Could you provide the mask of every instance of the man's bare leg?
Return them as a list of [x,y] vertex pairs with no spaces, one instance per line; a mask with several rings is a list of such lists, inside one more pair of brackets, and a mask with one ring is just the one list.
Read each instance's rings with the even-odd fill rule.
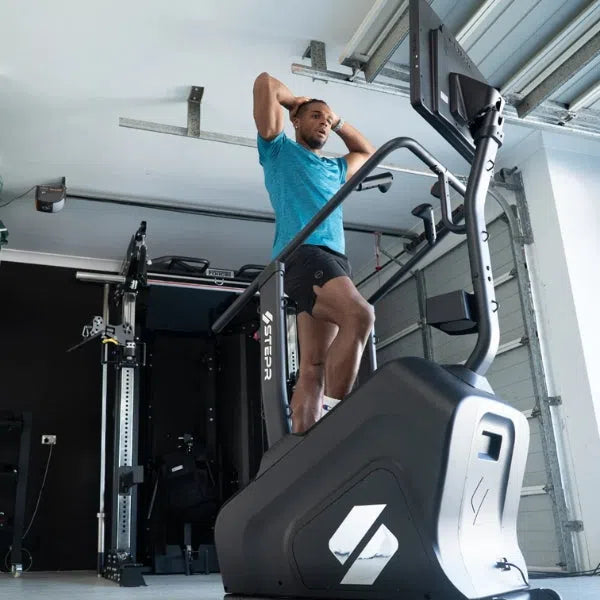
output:
[[336,336],[338,329],[336,325],[327,321],[315,319],[306,312],[301,312],[297,317],[297,326],[300,351],[300,361],[299,378],[294,390],[290,404],[292,412],[292,432],[297,433],[302,433],[312,426],[321,417],[325,377],[325,361],[329,347]]
[[338,334],[330,345],[325,362],[326,394],[337,399],[343,399],[351,390],[358,373],[361,359],[369,334],[373,327],[375,318],[373,308],[360,294],[349,277],[341,276],[330,280],[321,287],[313,286],[317,298],[312,313],[314,318],[319,321],[335,323],[339,328]]

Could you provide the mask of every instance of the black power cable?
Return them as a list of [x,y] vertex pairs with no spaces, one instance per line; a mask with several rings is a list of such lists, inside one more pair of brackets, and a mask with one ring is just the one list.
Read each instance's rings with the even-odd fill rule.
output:
[[52,455],[53,445],[50,445],[45,471],[42,482],[40,490],[34,511],[29,524],[22,538],[24,540],[30,530],[36,516],[38,510],[46,480]]
[[[8,573],[12,573],[11,568],[9,564],[9,557],[13,547],[9,547],[8,551],[5,556],[4,561],[4,569],[0,569],[3,572]],[[21,551],[26,553],[29,557],[29,564],[22,572],[28,572],[31,568],[33,564],[33,558],[30,552],[26,548],[22,547]]]
[[0,204],[0,208],[3,208],[7,206],[13,202],[25,196],[30,192],[37,186],[33,186],[25,192],[20,195],[9,200],[4,203]]
[[504,571],[509,571],[513,568],[516,568],[519,572],[526,586],[529,587],[529,583],[522,570],[520,567],[513,563],[508,562],[506,558],[501,559],[503,560],[497,562],[495,566],[500,569]]
[[578,577],[592,576],[596,576],[600,575],[600,563],[593,569],[583,571],[567,572],[554,572],[532,571],[529,574],[531,578],[538,579],[544,579]]

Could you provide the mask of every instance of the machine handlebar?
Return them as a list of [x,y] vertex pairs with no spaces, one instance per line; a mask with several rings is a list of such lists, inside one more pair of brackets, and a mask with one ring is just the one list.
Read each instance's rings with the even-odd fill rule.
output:
[[[401,148],[406,148],[416,156],[436,174],[445,173],[449,184],[464,197],[466,187],[451,173],[416,141],[408,137],[399,137],[388,141],[379,148],[364,164],[315,215],[307,225],[296,235],[272,262],[285,262],[290,256],[339,205],[352,193],[383,160],[390,153]],[[215,322],[212,326],[212,330],[216,334],[220,333],[236,315],[240,312],[265,282],[269,268],[265,269],[252,283],[229,307]]]

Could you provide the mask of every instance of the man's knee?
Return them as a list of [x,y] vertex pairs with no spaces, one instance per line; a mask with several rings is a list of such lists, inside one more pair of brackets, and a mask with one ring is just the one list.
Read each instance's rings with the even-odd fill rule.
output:
[[319,386],[324,386],[325,370],[324,362],[316,360],[314,361],[307,361],[300,365],[299,377],[308,383]]
[[356,302],[353,305],[344,316],[343,323],[346,327],[350,327],[362,336],[364,335],[368,335],[373,328],[375,321],[375,314],[373,306],[365,301],[366,302]]

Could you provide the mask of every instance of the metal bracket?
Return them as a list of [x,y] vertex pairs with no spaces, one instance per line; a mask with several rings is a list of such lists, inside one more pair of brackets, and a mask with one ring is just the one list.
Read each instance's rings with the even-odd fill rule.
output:
[[134,333],[133,328],[130,324],[126,323],[116,326],[105,323],[104,319],[98,315],[92,318],[92,323],[84,325],[82,332],[82,341],[68,349],[67,352],[70,352],[97,338],[101,337],[104,342],[109,341],[119,346],[125,346],[132,341],[134,341]]
[[569,110],[566,110],[564,114],[563,118],[559,120],[559,125],[564,125],[569,122],[576,118],[577,118],[577,113]]
[[201,102],[204,91],[204,87],[192,86],[188,99],[188,126],[187,135],[191,137],[200,138],[200,116]]
[[134,340],[125,342],[126,344],[111,348],[111,354],[103,355],[102,364],[110,364],[114,366],[118,369],[144,367],[147,361],[146,356],[146,344],[139,341],[139,338],[135,338]]
[[525,197],[524,186],[521,172],[516,167],[510,170],[502,169],[499,174],[500,176],[498,179],[502,180],[515,191],[516,205],[511,205],[514,214],[518,221],[520,226],[521,234],[518,241],[524,245],[529,245],[533,243],[534,239],[527,202]]
[[549,406],[557,406],[562,405],[562,397],[560,396],[548,396],[545,400],[546,404]]
[[584,530],[584,526],[583,521],[577,520],[571,520],[573,521],[568,521],[564,523],[564,528],[569,531],[574,532],[580,532]]
[[301,58],[310,58],[312,68],[318,70],[326,71],[327,69],[325,46],[325,43],[319,41],[311,40],[309,45]]
[[119,469],[119,495],[131,495],[131,490],[133,486],[144,482],[144,470],[143,466],[121,466]]

